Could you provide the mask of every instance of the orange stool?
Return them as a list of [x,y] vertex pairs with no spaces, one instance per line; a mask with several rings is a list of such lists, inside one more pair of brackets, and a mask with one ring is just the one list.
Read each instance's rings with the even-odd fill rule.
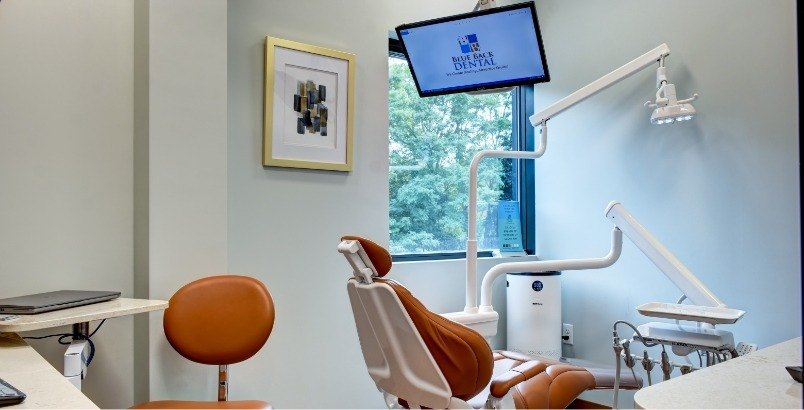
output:
[[272,408],[267,402],[256,400],[228,401],[228,365],[244,361],[258,352],[266,342],[273,328],[275,313],[272,297],[264,284],[258,280],[247,276],[221,275],[202,278],[180,288],[171,298],[164,316],[164,332],[171,346],[184,357],[194,362],[219,366],[218,401],[159,400],[139,404],[131,407],[141,409],[169,408],[176,409],[268,409]]

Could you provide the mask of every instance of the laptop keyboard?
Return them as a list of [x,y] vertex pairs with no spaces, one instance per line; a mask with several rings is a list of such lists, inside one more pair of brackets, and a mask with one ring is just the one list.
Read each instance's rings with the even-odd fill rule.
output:
[[10,405],[17,404],[23,401],[27,397],[24,393],[14,387],[3,379],[0,379],[0,406]]

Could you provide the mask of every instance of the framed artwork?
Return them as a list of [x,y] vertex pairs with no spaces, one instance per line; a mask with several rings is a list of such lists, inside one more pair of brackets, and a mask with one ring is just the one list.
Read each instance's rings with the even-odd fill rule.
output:
[[266,40],[265,59],[265,85],[263,155],[263,166],[273,166],[342,171],[351,171],[352,163],[355,59],[353,54],[268,36]]

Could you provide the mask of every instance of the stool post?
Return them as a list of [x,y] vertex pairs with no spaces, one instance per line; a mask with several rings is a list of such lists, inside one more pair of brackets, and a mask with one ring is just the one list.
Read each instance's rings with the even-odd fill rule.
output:
[[228,365],[219,365],[218,378],[218,401],[228,401]]

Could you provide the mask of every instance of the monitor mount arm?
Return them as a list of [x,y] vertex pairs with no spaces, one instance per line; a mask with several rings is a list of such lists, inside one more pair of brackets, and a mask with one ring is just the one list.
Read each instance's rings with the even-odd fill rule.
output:
[[483,10],[496,7],[497,7],[496,0],[478,0],[478,1],[474,7],[472,11]]

